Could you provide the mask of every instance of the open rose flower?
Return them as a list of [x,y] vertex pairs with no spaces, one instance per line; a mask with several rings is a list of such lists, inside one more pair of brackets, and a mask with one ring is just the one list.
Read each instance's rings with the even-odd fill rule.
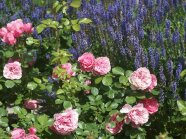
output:
[[152,82],[152,78],[150,72],[147,68],[143,67],[140,68],[133,72],[129,78],[129,82],[131,83],[131,88],[134,90],[144,90],[148,88],[151,84]]
[[2,41],[10,45],[12,45],[16,44],[17,41],[13,34],[10,32],[9,32],[3,36]]
[[55,114],[54,117],[54,122],[52,126],[49,128],[52,130],[56,133],[62,135],[66,135],[70,134],[76,130],[78,126],[78,118],[79,116],[76,110],[74,109],[68,109],[66,110],[62,113]]
[[[68,77],[75,76],[75,72],[73,72],[71,63],[67,63],[63,64],[61,66],[57,67],[56,66],[53,70],[52,78],[55,79],[60,77],[56,74],[57,70],[64,69]],[[64,74],[64,72],[62,72],[61,75],[62,77]]]
[[151,74],[151,81],[152,81],[150,85],[145,91],[150,92],[154,89],[155,86],[156,88],[157,84],[157,79],[155,75],[153,74]]
[[20,63],[16,61],[15,62],[9,63],[4,66],[3,72],[3,76],[7,79],[14,80],[15,79],[19,79],[23,76],[22,75],[21,63]]
[[8,32],[8,30],[7,29],[3,27],[3,28],[0,29],[0,38],[3,38]]
[[78,58],[78,62],[80,63],[81,70],[87,72],[89,72],[93,70],[95,59],[94,55],[90,53],[84,53],[83,55]]
[[10,135],[11,133],[11,139],[25,139],[23,138],[27,135],[26,134],[24,129],[17,128],[15,129],[12,131],[11,131]]
[[24,103],[25,108],[28,109],[33,110],[38,108],[38,101],[36,100],[26,100]]
[[31,23],[26,23],[28,24],[24,24],[23,27],[24,32],[29,34],[33,32],[33,28]]
[[108,57],[100,57],[95,60],[94,70],[93,68],[93,73],[96,75],[104,75],[108,73],[109,71],[110,73],[111,68],[110,61]]
[[41,139],[39,137],[33,134],[29,134],[27,135],[22,139]]
[[153,114],[157,112],[159,107],[159,105],[158,101],[154,98],[146,99],[148,98],[141,100],[140,103],[142,103],[146,109],[147,109],[150,114]]
[[115,114],[110,117],[110,122],[115,122],[115,126],[113,127],[111,127],[110,123],[107,123],[106,126],[106,130],[112,134],[116,134],[121,132],[124,122],[124,120],[123,120],[119,122],[118,123],[117,118],[118,114]]

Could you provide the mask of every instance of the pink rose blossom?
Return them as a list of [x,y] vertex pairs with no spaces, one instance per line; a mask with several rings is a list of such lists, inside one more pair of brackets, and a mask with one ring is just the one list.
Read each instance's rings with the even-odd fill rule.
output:
[[80,63],[81,70],[84,71],[89,72],[93,70],[95,59],[94,55],[90,53],[84,53],[83,55],[78,58],[78,62]]
[[156,88],[157,84],[157,79],[155,75],[153,74],[151,74],[151,81],[152,81],[150,85],[145,91],[150,92],[154,89],[155,86]]
[[29,34],[33,32],[33,28],[31,23],[26,23],[28,24],[24,24],[23,27],[25,33],[29,33]]
[[39,137],[33,134],[29,134],[25,136],[24,139],[41,139]]
[[4,67],[3,72],[3,76],[7,79],[12,79],[10,80],[19,79],[22,77],[22,73],[21,64],[19,62],[15,61],[16,62],[6,64]]
[[138,126],[142,125],[148,122],[149,116],[148,110],[142,106],[144,105],[140,103],[135,106],[128,112],[127,117],[132,123],[133,125]]
[[131,88],[134,90],[144,90],[146,89],[151,85],[152,81],[151,75],[149,70],[147,68],[143,67],[140,68],[133,72],[129,78],[129,82],[131,83]]
[[90,85],[91,84],[91,80],[85,80],[84,84],[85,82],[85,85]]
[[92,92],[89,90],[84,90],[84,94],[88,95],[89,94]]
[[26,135],[25,130],[18,128],[16,129],[15,129],[12,131],[11,131],[10,135],[11,133],[11,139],[24,139],[24,138]]
[[[69,77],[74,76],[75,76],[75,72],[72,71],[72,67],[71,63],[64,63],[66,64],[62,64],[60,67],[56,67],[53,69],[53,73],[52,76],[54,79],[59,78],[57,74],[56,75],[57,69],[58,68],[65,69],[66,72]],[[65,73],[61,73],[61,76],[65,75],[63,74]]]
[[6,33],[3,37],[2,41],[10,45],[12,45],[16,44],[17,41],[13,34],[11,32],[7,32],[9,33]]
[[7,29],[3,27],[3,28],[0,29],[0,38],[2,38],[8,33]]
[[94,68],[93,71],[94,69],[93,73],[96,75],[104,75],[108,73],[109,71],[110,73],[111,68],[110,61],[108,57],[100,57],[96,59],[95,62]]
[[130,111],[132,108],[132,106],[128,104],[125,104],[120,111],[120,113],[126,113],[130,112]]
[[116,134],[121,132],[124,122],[124,120],[123,120],[119,122],[118,123],[117,118],[118,114],[115,114],[110,117],[110,122],[115,122],[115,127],[111,127],[110,123],[107,123],[106,126],[106,130],[112,134]]
[[32,110],[39,108],[38,107],[38,101],[36,100],[26,100],[24,103],[25,108]]
[[29,134],[34,134],[35,135],[37,131],[36,128],[32,127],[30,128],[29,129]]
[[141,101],[139,102],[142,103],[143,103],[144,107],[147,109],[150,114],[153,114],[157,112],[159,107],[159,105],[158,101],[154,98],[146,99],[148,98],[144,99]]
[[74,109],[68,109],[66,110],[62,113],[55,114],[54,117],[54,122],[52,127],[50,127],[52,131],[53,130],[56,133],[62,135],[66,135],[70,134],[76,130],[78,126],[78,116],[79,116],[76,110]]

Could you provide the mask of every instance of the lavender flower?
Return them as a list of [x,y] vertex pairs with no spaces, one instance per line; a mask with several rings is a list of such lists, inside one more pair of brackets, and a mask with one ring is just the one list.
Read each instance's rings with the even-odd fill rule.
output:
[[174,44],[178,43],[180,39],[180,35],[177,29],[173,34],[172,36],[172,40],[173,44]]
[[182,71],[182,65],[183,64],[179,63],[176,70],[176,79],[179,80],[180,78],[180,74]]
[[160,66],[159,72],[159,76],[161,84],[166,85],[166,78],[164,74],[164,71],[163,66]]

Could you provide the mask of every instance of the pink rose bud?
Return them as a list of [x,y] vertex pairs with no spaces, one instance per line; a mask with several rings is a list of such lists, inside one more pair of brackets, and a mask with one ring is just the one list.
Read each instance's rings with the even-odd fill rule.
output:
[[86,94],[86,95],[91,93],[91,91],[90,90],[86,90],[85,89],[84,94]]
[[110,73],[111,68],[110,61],[108,57],[100,57],[95,60],[94,70],[93,68],[93,73],[96,75],[104,75],[108,73],[109,71]]
[[85,83],[85,85],[90,85],[91,84],[91,80],[87,80],[83,83]]
[[80,65],[82,71],[89,72],[91,72],[93,70],[95,59],[94,55],[91,53],[84,53],[83,55],[78,58],[78,61]]
[[52,126],[49,128],[53,131],[58,134],[63,135],[68,135],[75,131],[77,129],[78,125],[78,118],[79,116],[76,110],[74,109],[68,109],[66,110],[62,113],[55,114],[54,117],[54,122]]
[[26,100],[24,104],[25,108],[32,110],[39,108],[38,107],[38,101],[36,100]]
[[3,72],[3,76],[7,79],[14,80],[15,79],[19,79],[23,76],[22,75],[21,63],[20,63],[16,61],[15,62],[6,64],[4,67]]
[[36,128],[32,127],[30,128],[29,129],[29,134],[36,134],[37,131]]
[[11,139],[23,139],[26,135],[25,130],[18,128],[14,129],[13,131],[11,131],[10,135],[11,133]]
[[131,88],[134,90],[144,90],[148,88],[151,84],[152,82],[152,78],[150,72],[147,68],[143,67],[140,68],[133,72],[129,78],[129,82],[131,83]]
[[150,114],[153,114],[157,112],[159,107],[159,105],[158,101],[154,98],[146,99],[148,98],[141,100],[140,103],[142,103],[146,109],[147,109]]

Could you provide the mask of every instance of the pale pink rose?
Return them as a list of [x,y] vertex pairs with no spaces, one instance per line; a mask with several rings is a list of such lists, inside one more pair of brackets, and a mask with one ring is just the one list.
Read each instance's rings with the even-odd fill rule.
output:
[[111,68],[110,61],[108,57],[100,57],[95,60],[94,70],[93,68],[93,73],[96,75],[104,75],[108,73],[109,71],[110,73]]
[[9,32],[3,36],[2,41],[10,45],[12,45],[16,44],[17,41],[13,34],[10,32]]
[[21,63],[20,63],[16,61],[15,62],[6,64],[4,67],[3,72],[3,76],[7,79],[12,79],[10,80],[19,79],[23,76],[22,75]]
[[93,70],[95,59],[94,55],[91,53],[84,53],[83,55],[78,58],[78,62],[80,63],[81,70],[84,71],[89,72]]
[[24,24],[23,27],[25,33],[29,33],[29,34],[33,32],[33,28],[31,23],[26,23],[28,24]]
[[23,138],[25,139],[41,139],[39,137],[33,134],[30,134],[26,135],[27,136]]
[[[118,114],[115,114],[110,117],[110,122],[109,124],[108,122],[106,125],[106,130],[112,134],[116,134],[121,132],[124,122],[124,120],[123,120],[119,122],[118,123],[117,118]],[[115,122],[115,127],[111,127],[110,123],[111,123],[111,122]]]
[[35,135],[37,131],[36,128],[32,127],[30,128],[29,129],[29,134],[34,134]]
[[140,103],[135,106],[128,112],[127,117],[133,125],[138,126],[142,125],[148,122],[149,117],[149,113],[147,109],[142,106],[144,105]]
[[91,80],[85,80],[84,84],[86,85],[90,85],[91,84]]
[[11,22],[7,24],[7,28],[9,32],[10,32],[15,36],[13,37],[18,37],[22,36],[22,35],[24,31],[24,25],[22,20],[21,19],[17,19],[17,20]]
[[147,68],[143,67],[140,68],[133,72],[129,78],[129,82],[131,83],[131,88],[134,90],[144,90],[146,89],[151,85],[152,81],[150,72]]
[[150,114],[153,114],[157,112],[159,107],[159,105],[158,101],[154,98],[146,99],[148,98],[141,100],[140,103],[143,103],[144,107],[147,109]]
[[155,75],[153,74],[151,74],[151,81],[152,81],[150,85],[145,91],[150,92],[154,89],[155,86],[156,88],[157,84],[157,79]]
[[12,131],[11,131],[10,135],[11,133],[11,139],[24,139],[24,138],[26,135],[25,130],[18,128],[16,129],[15,129]]
[[130,111],[132,108],[132,106],[128,104],[125,104],[120,111],[120,113],[126,113],[130,112]]
[[0,38],[2,38],[8,33],[7,29],[3,27],[3,28],[0,29]]
[[52,126],[50,127],[52,131],[53,130],[56,133],[62,135],[68,135],[75,131],[77,129],[78,125],[78,116],[79,116],[76,110],[74,109],[68,109],[66,110],[62,113],[55,114],[54,117],[54,122]]
[[[52,78],[57,79],[55,78],[59,78],[57,74],[56,75],[57,69],[58,68],[65,69],[66,73],[68,76],[68,77],[75,76],[75,73],[72,69],[72,67],[71,63],[67,63],[63,64],[61,66],[57,67],[56,67],[53,69]],[[62,71],[61,76],[64,76],[64,72],[63,73]],[[62,79],[63,79],[63,78],[62,77]]]
[[25,100],[24,105],[26,109],[28,109],[33,110],[38,108],[38,101],[36,100]]

